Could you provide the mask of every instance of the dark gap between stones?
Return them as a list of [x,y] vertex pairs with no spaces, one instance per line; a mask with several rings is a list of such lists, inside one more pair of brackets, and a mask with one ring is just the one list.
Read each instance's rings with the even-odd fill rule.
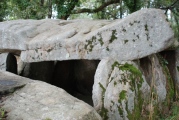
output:
[[92,106],[93,106],[92,97],[92,89],[94,82],[94,76],[98,65],[100,61],[101,60],[67,60],[65,61],[49,61],[39,62],[29,63],[25,63],[24,67],[20,75],[28,78],[36,80],[40,80],[51,84],[61,88],[63,89],[73,96],[77,98],[82,100]]

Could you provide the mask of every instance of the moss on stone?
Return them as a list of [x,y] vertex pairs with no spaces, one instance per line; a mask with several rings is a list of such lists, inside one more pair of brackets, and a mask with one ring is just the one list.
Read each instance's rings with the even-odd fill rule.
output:
[[135,23],[131,23],[130,21],[129,25],[131,26]]
[[142,92],[139,90],[137,94],[136,93],[134,100],[135,98],[134,103],[134,110],[133,108],[132,112],[127,108],[128,104],[126,106],[126,110],[128,114],[127,117],[129,120],[140,120],[142,116],[141,112],[142,114],[142,107],[144,103],[144,99],[142,97]]
[[121,103],[123,99],[124,101],[126,99],[126,95],[127,91],[126,90],[122,90],[119,94],[118,102]]
[[179,73],[179,66],[177,66],[177,70]]
[[118,111],[121,117],[123,117],[124,112],[121,106],[118,106]]
[[99,82],[99,85],[102,90],[102,107],[99,111],[99,113],[103,119],[104,120],[108,120],[108,114],[107,116],[108,111],[104,106],[104,95],[106,90],[103,85]]
[[137,35],[138,40],[139,39],[139,35]]
[[121,30],[124,32],[126,32],[126,29],[124,28]]
[[102,37],[100,33],[98,33],[99,39],[98,40],[101,46],[103,46],[104,42],[103,43]]
[[107,45],[106,50],[109,51],[109,47]]
[[[119,64],[116,60],[112,65],[112,69],[113,71],[115,67],[120,68],[118,69],[122,71],[125,73],[121,74],[121,79],[120,81],[125,84],[125,82],[129,82],[130,86],[130,89],[135,92],[134,108],[131,113],[130,110],[127,109],[128,104],[127,106],[127,101],[126,102],[126,111],[127,111],[129,120],[132,119],[136,119],[136,120],[140,118],[141,116],[142,109],[143,103],[144,101],[142,97],[142,93],[140,89],[144,80],[143,80],[141,71],[132,64],[127,63],[123,64]],[[118,103],[121,105],[122,105],[122,100],[127,100],[127,95],[127,91],[124,90],[120,92],[119,95]],[[124,112],[122,108],[121,107],[120,105],[118,108],[119,115],[123,116],[123,112]]]
[[114,87],[118,84],[116,83],[118,82],[114,81]]
[[145,31],[150,31],[148,29],[148,25],[146,24],[143,26],[145,27]]
[[84,48],[85,48],[85,50],[89,51],[87,52],[92,52],[94,46],[93,43],[96,42],[96,37],[94,36],[90,39],[92,40],[86,40],[87,43]]
[[102,41],[102,37],[99,39],[97,40],[99,41],[101,46],[105,43]]
[[130,40],[125,39],[127,40],[124,40],[124,44],[125,44]]
[[147,41],[149,41],[149,33],[146,33]]
[[110,43],[111,43],[118,38],[116,37],[117,31],[116,30],[112,30],[112,34],[110,39],[109,42]]
[[35,49],[35,52],[38,52],[38,49]]

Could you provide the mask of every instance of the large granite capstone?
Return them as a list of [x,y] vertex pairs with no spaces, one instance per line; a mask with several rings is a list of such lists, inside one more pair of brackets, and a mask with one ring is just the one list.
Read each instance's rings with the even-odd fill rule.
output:
[[173,43],[172,39],[174,35],[172,30],[162,10],[154,9],[145,9],[138,11],[121,20],[58,20],[52,20],[48,19],[40,20],[17,20],[4,22],[0,23],[0,47],[1,51],[12,51],[17,52],[17,50],[21,51],[21,60],[28,62],[33,62],[55,60],[85,59],[101,59],[112,58],[120,60],[132,60],[144,57],[149,55],[155,53],[159,52],[169,47]]

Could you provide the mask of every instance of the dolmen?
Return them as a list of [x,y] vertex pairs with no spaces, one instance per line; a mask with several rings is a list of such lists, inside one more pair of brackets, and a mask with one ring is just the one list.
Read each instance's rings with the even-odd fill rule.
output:
[[21,87],[9,94],[2,102],[2,107],[8,111],[7,117],[11,120],[15,119],[44,120],[48,119],[53,120],[124,120],[139,119],[143,111],[149,112],[156,107],[161,108],[163,102],[169,99],[171,90],[175,93],[178,89],[179,78],[178,69],[179,63],[178,50],[170,49],[175,41],[174,40],[174,33],[163,11],[158,9],[143,9],[128,15],[125,19],[109,20],[61,20],[57,19],[29,20],[16,20],[1,22],[0,25],[0,51],[2,55],[9,53],[19,56],[19,60],[26,63],[37,63],[47,61],[58,61],[83,60],[98,60],[100,61],[95,72],[92,92],[93,108],[85,103],[70,95],[62,89],[41,81],[37,81],[15,75],[11,73],[0,71],[1,80],[4,81],[8,80],[23,83]]

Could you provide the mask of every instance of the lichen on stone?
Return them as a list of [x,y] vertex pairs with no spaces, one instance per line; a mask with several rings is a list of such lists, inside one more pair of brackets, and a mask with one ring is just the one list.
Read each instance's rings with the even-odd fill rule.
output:
[[110,39],[109,42],[110,43],[111,43],[115,40],[117,40],[116,34],[117,36],[117,31],[116,30],[112,30],[112,34]]
[[98,41],[99,41],[101,46],[103,46],[104,43],[102,38],[101,34],[98,33],[99,38]]
[[84,50],[88,50],[86,51],[91,52],[92,51],[94,46],[93,43],[96,42],[96,37],[94,36],[90,39],[92,40],[86,40],[87,43],[84,48],[86,49]]
[[124,44],[125,44],[130,40],[125,39],[127,40],[124,40]]

